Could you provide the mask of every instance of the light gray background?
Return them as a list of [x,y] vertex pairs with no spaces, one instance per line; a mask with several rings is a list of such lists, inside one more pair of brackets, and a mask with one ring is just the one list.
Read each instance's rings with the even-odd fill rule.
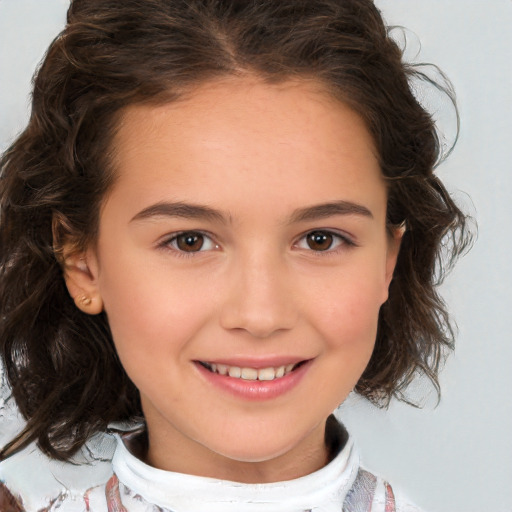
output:
[[[388,411],[377,410],[361,399],[352,396],[341,408],[340,415],[359,444],[365,465],[402,486],[416,502],[427,510],[442,512],[512,512],[512,363],[512,311],[512,274],[509,261],[512,253],[512,140],[512,0],[377,0],[388,23],[406,26],[410,43],[409,56],[415,57],[421,40],[421,50],[416,60],[436,63],[448,74],[456,88],[462,124],[459,142],[454,152],[439,171],[450,189],[466,209],[475,216],[479,225],[479,238],[472,251],[461,261],[442,289],[459,327],[456,353],[449,359],[441,378],[443,393],[441,404],[436,409],[427,386],[420,383],[416,389],[417,396],[425,397],[425,407],[419,410],[394,402]],[[0,0],[0,150],[5,149],[27,120],[31,75],[49,43],[63,25],[68,0]],[[0,439],[17,425],[14,418],[0,429]],[[446,133],[451,134],[453,125],[441,115]]]

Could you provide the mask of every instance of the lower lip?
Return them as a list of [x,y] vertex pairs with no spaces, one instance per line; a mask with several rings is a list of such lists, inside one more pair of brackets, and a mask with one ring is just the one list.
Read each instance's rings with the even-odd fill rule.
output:
[[202,376],[211,384],[234,396],[248,400],[262,401],[274,399],[287,393],[294,389],[300,382],[311,366],[312,360],[309,360],[291,372],[281,378],[277,378],[271,381],[247,380],[227,376],[212,372],[199,363],[195,363],[195,365]]

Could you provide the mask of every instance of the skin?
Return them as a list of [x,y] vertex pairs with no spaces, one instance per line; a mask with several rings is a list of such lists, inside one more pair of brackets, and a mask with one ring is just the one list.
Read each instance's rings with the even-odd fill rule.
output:
[[[390,233],[386,226],[386,187],[380,171],[372,139],[361,117],[311,82],[289,82],[269,85],[252,77],[226,79],[202,85],[184,100],[160,106],[132,106],[125,111],[114,141],[117,177],[101,211],[98,240],[85,254],[70,254],[66,262],[66,282],[79,307],[92,315],[105,309],[122,364],[140,392],[150,440],[146,462],[161,469],[245,482],[270,482],[295,478],[313,472],[326,464],[324,433],[326,419],[353,388],[368,363],[374,344],[380,307],[386,300],[400,242],[400,232]],[[301,380],[287,392],[268,400],[249,400],[218,389],[198,369],[197,361],[220,361],[230,358],[268,359],[278,357],[311,361]],[[151,207],[164,203],[196,204],[216,210],[214,215],[198,216],[190,208],[178,216]],[[175,234],[185,231],[204,232],[202,249],[194,252],[181,251]],[[324,251],[308,244],[306,234],[320,230],[333,244]],[[342,201],[351,205],[349,209],[313,207]]]

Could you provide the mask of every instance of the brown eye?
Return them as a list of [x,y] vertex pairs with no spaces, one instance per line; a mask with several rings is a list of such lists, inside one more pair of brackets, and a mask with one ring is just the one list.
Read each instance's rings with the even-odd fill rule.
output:
[[171,237],[163,241],[161,245],[168,248],[185,257],[186,254],[191,255],[208,251],[215,251],[221,249],[209,235],[198,231],[183,231],[175,234]]
[[333,234],[328,232],[320,231],[315,231],[307,234],[307,244],[309,248],[315,251],[324,251],[330,249],[333,243]]
[[188,232],[177,236],[175,240],[176,247],[181,251],[186,252],[196,252],[201,250],[203,246],[204,242],[204,237],[201,233]]

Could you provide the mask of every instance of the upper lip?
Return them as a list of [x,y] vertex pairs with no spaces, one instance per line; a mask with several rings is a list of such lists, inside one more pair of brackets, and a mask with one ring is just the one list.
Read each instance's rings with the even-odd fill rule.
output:
[[293,356],[273,356],[271,357],[257,358],[235,357],[205,359],[197,360],[210,364],[218,364],[235,367],[261,369],[273,367],[273,368],[277,368],[281,366],[286,366],[290,364],[297,364],[310,359],[308,358]]

